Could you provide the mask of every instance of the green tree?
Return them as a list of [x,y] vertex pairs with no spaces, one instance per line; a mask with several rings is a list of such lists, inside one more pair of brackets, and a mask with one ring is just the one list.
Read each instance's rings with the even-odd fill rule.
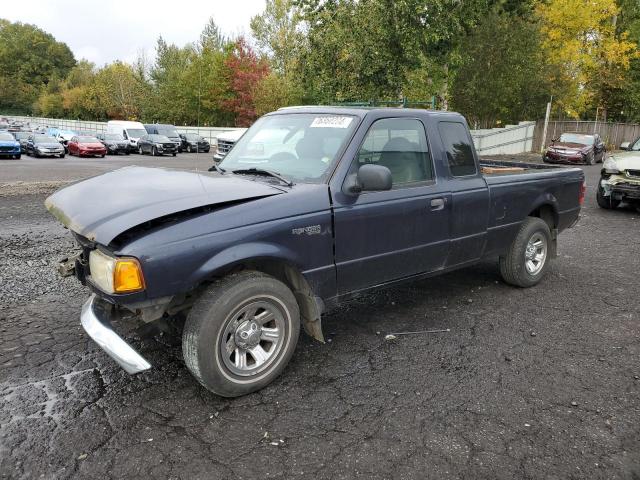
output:
[[292,0],[267,0],[265,10],[261,15],[254,16],[251,20],[250,24],[252,32],[259,50],[268,56],[272,70],[282,75],[286,75],[296,68],[299,62],[300,55],[305,43],[305,36],[303,31],[301,11]]
[[637,45],[627,39],[627,32],[616,31],[616,18],[621,12],[615,0],[551,0],[537,4],[536,11],[541,21],[544,49],[549,62],[555,67],[553,81],[558,88],[555,95],[561,108],[570,116],[577,117],[594,106],[606,106],[608,100],[601,95],[612,87],[620,86],[624,79],[624,72],[628,70],[631,60],[638,55]]
[[51,80],[64,78],[68,72],[75,64],[75,60],[71,51],[66,44],[56,41],[54,37],[35,26],[21,23],[12,23],[6,20],[0,19],[0,110],[5,112],[30,113],[38,96]]
[[550,92],[549,73],[540,47],[541,37],[537,24],[513,14],[494,11],[484,17],[473,32],[465,38],[461,45],[462,62],[456,73],[452,91],[453,108],[465,115],[475,128],[489,128],[495,126],[497,122],[514,123],[520,120],[540,118],[544,113],[544,108]]

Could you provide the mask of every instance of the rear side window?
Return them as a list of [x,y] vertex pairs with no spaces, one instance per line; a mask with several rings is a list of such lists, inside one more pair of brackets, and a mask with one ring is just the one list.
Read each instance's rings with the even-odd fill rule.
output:
[[438,128],[445,150],[448,163],[452,176],[464,176],[475,175],[477,172],[472,148],[467,130],[462,123],[454,122],[440,122]]
[[378,120],[370,127],[358,154],[358,169],[362,164],[371,163],[386,166],[391,172],[394,187],[433,180],[433,171],[424,128],[421,122],[415,119],[392,118]]

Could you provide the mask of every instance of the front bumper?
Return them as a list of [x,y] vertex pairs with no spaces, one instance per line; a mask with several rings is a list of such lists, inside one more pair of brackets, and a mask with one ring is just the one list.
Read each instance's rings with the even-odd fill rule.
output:
[[612,196],[614,199],[622,201],[630,200],[635,201],[640,200],[640,180],[619,175],[613,175],[608,178],[601,178],[600,185],[602,188],[602,192],[605,197]]
[[151,364],[134,349],[114,331],[111,325],[111,314],[108,307],[93,294],[83,305],[81,315],[81,322],[82,326],[88,335],[113,359],[129,374],[134,374],[147,370],[151,368]]
[[544,161],[548,163],[562,163],[577,164],[581,164],[585,163],[585,157],[580,154],[561,154],[554,152],[547,152],[544,156]]

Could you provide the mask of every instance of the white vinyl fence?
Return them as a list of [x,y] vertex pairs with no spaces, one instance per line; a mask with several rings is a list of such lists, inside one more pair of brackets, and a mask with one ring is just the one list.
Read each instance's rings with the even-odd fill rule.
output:
[[512,154],[531,152],[533,147],[533,141],[536,122],[530,121],[524,121],[516,125],[508,125],[503,128],[484,129],[471,131],[476,150],[480,156],[485,155]]
[[[534,133],[536,122],[524,121],[516,125],[508,125],[503,128],[472,130],[471,133],[478,155],[514,154],[532,151]],[[75,130],[103,133],[106,129],[106,122],[99,122],[33,117],[10,117],[15,120],[67,130]],[[203,136],[214,146],[217,141],[217,136],[224,132],[234,131],[239,129],[226,127],[212,127],[176,126],[178,133],[195,133]]]
[[[7,116],[13,120],[65,130],[101,133],[105,133],[107,122],[102,122],[74,120],[21,116]],[[209,141],[212,145],[216,145],[217,137],[224,132],[239,130],[238,128],[224,127],[203,127],[183,126],[185,127],[176,126],[177,133],[194,133],[202,136]]]

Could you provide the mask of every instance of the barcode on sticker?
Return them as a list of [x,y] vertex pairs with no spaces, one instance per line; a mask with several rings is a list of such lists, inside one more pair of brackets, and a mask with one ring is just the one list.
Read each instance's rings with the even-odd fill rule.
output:
[[352,120],[352,117],[346,116],[324,116],[322,117],[316,117],[313,121],[310,126],[312,128],[348,128]]

